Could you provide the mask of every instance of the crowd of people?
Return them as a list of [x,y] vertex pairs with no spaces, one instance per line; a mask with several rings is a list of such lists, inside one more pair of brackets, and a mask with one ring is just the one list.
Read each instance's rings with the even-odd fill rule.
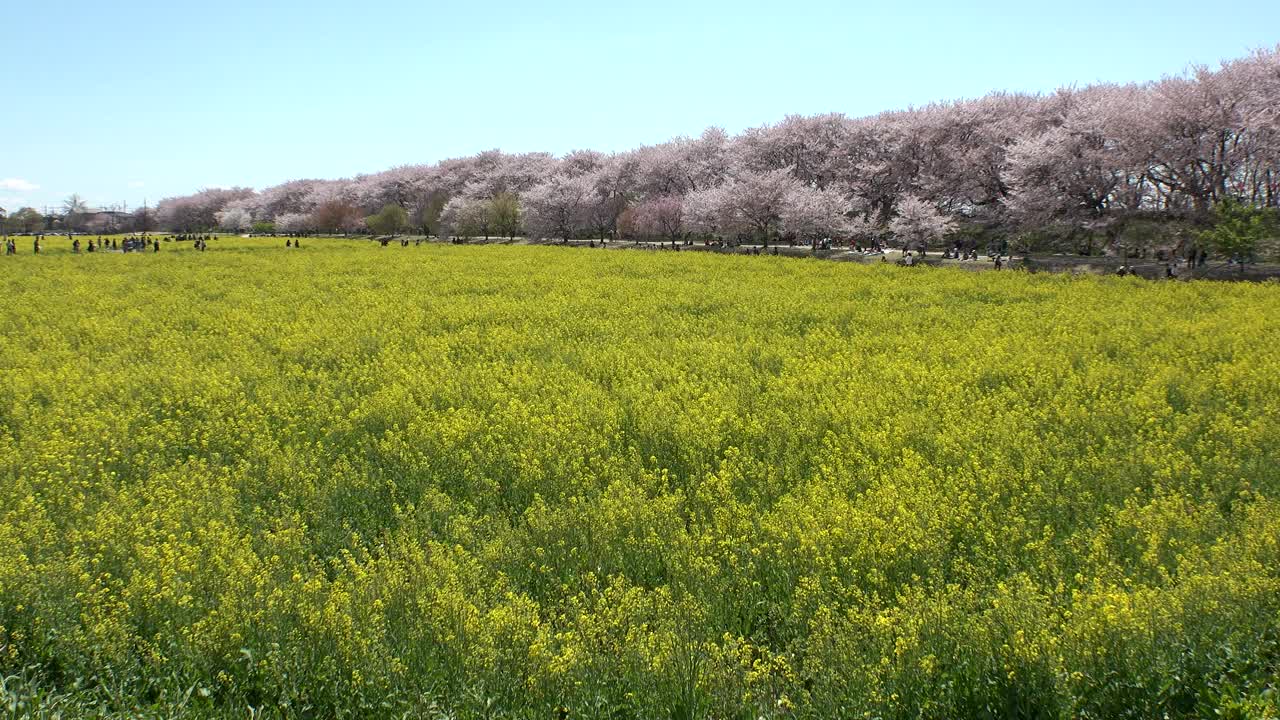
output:
[[[98,236],[96,245],[92,237],[87,242],[86,251],[90,253],[109,250],[114,251],[121,250],[126,253],[147,251],[158,252],[160,247],[158,239],[142,236],[127,236],[118,242],[116,238],[109,239]],[[72,252],[77,254],[81,252],[81,244],[79,238],[74,238],[72,244]]]
[[[161,242],[191,242],[194,249],[202,252],[207,250],[209,241],[218,237],[212,234],[185,233],[160,236],[141,234],[112,237],[99,236],[82,240],[80,236],[71,235],[71,252],[74,254],[102,252],[160,252]],[[17,243],[14,238],[6,236],[4,241],[5,255],[18,255]],[[44,246],[45,235],[39,234],[32,237],[32,254],[40,254]],[[301,235],[291,235],[286,241],[286,247],[301,248]],[[403,244],[407,246],[407,238]]]
[[[83,242],[79,236],[72,236],[71,250],[73,254],[103,252],[160,252],[162,238],[164,242],[192,242],[195,249],[202,251],[208,250],[208,241],[216,236],[207,234],[180,234],[161,237],[146,235],[128,235],[122,238],[98,236],[89,238]],[[5,255],[17,255],[17,241],[11,237],[5,237]],[[32,237],[32,252],[37,255],[42,252],[44,235],[38,235]]]

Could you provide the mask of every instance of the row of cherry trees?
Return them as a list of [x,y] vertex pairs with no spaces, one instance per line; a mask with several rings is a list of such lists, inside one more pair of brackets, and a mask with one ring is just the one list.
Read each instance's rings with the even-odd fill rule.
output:
[[1196,218],[1227,197],[1260,207],[1280,205],[1280,52],[1279,48],[1145,84],[1101,84],[1038,95],[1003,93],[856,119],[840,115],[796,116],[733,136],[713,127],[700,135],[611,155],[583,149],[558,158],[546,153],[507,154],[495,151],[340,180],[295,180],[257,192],[245,188],[215,189],[164,200],[157,209],[160,225],[177,231],[221,227],[242,230],[264,220],[285,231],[352,231],[364,228],[365,218],[390,205],[402,207],[415,227],[462,235],[528,235],[553,238],[592,236],[680,239],[693,234],[730,238],[892,236],[903,242],[926,242],[954,229],[1008,232],[1049,226],[1102,233],[1135,217]]

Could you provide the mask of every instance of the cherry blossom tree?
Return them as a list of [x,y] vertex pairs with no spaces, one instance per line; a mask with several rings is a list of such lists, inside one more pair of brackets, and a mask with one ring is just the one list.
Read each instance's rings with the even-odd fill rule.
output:
[[1094,223],[1108,214],[1124,210],[1136,211],[1143,205],[1146,170],[1116,131],[1136,118],[1136,111],[1140,110],[1142,90],[1135,86],[1100,85],[1081,91],[1062,90],[1051,101],[1055,108],[1051,124],[1040,133],[1023,137],[1009,151],[1004,180],[1010,190],[1008,206],[1024,220],[1036,224],[1064,221]]
[[1019,139],[1036,132],[1046,124],[1046,108],[1042,97],[1014,93],[993,93],[980,99],[934,104],[914,113],[916,122],[909,128],[914,140],[903,147],[911,151],[901,159],[910,167],[902,176],[914,171],[914,177],[899,190],[930,198],[941,210],[979,222],[1000,222],[1004,220],[1010,188],[1004,175],[1009,148]]
[[259,193],[251,210],[255,217],[277,219],[286,214],[299,214],[310,213],[315,207],[305,203],[317,185],[324,181],[310,179],[290,181],[268,188]]
[[357,177],[349,183],[350,189],[341,199],[346,199],[367,212],[379,211],[390,203],[410,212],[416,209],[425,197],[433,188],[434,178],[431,165],[405,165],[371,175]]
[[889,229],[902,245],[903,250],[916,250],[925,251],[930,243],[938,241],[946,234],[954,229],[954,221],[939,212],[935,206],[924,200],[908,194],[899,200],[895,217],[889,224]]
[[441,214],[440,223],[443,232],[449,235],[460,237],[470,237],[483,236],[488,239],[490,232],[490,214],[489,201],[473,197],[459,196],[446,203]]
[[308,232],[314,229],[311,213],[286,213],[281,215],[277,215],[274,220],[275,229],[280,232],[291,233],[295,233]]
[[311,223],[314,228],[322,232],[339,233],[347,233],[356,231],[365,226],[364,216],[354,204],[343,200],[328,200],[318,205],[311,214]]
[[839,181],[860,202],[865,220],[878,224],[888,223],[899,194],[910,191],[916,181],[916,167],[907,139],[911,135],[909,113],[883,113],[851,122],[843,151],[847,159],[846,171]]
[[476,162],[477,170],[464,184],[459,193],[483,199],[489,199],[503,193],[522,193],[532,188],[557,170],[557,161],[550,153],[530,153],[509,155],[494,151],[489,151],[479,156]]
[[733,141],[722,127],[708,127],[698,138],[679,142],[678,146],[683,156],[682,164],[685,168],[685,179],[688,187],[694,190],[723,184],[730,175],[734,167],[734,161],[732,149]]
[[676,196],[662,196],[647,200],[635,207],[635,231],[644,236],[661,238],[672,241],[682,239],[685,233],[684,212],[685,200]]
[[242,207],[229,207],[216,213],[218,227],[226,231],[239,232],[247,231],[252,227],[253,221],[251,213],[246,209]]
[[688,193],[683,200],[682,222],[691,230],[700,234],[728,240],[745,229],[741,223],[741,219],[734,211],[733,205],[727,195],[727,189],[724,185]]
[[576,177],[597,172],[602,166],[605,160],[605,154],[592,150],[573,150],[566,154],[559,164],[557,171],[567,177]]
[[840,113],[814,116],[789,115],[781,123],[746,130],[737,140],[734,148],[738,163],[742,168],[755,172],[764,172],[784,168],[789,169],[793,177],[800,182],[822,188],[835,181],[848,170],[847,157],[843,151],[851,136],[850,122]]
[[783,230],[802,239],[814,241],[848,234],[852,228],[849,217],[850,204],[842,194],[833,188],[822,189],[798,184],[790,192],[786,202],[782,206],[779,214]]
[[741,226],[759,238],[767,246],[770,234],[777,228],[784,213],[788,212],[788,208],[798,184],[788,169],[779,169],[761,173],[743,172],[724,186],[722,216],[730,219],[729,226]]
[[571,239],[587,227],[589,223],[588,206],[595,189],[594,181],[588,175],[571,178],[555,176],[533,188],[522,196],[522,202],[525,212],[525,227],[533,237]]
[[1274,193],[1268,198],[1268,187],[1274,188],[1276,161],[1277,108],[1280,104],[1280,47],[1225,64],[1220,68],[1195,67],[1187,74],[1165,78],[1144,89],[1142,113],[1143,122],[1127,128],[1109,128],[1109,135],[1124,137],[1135,150],[1141,151],[1146,174],[1155,188],[1159,210],[1190,211],[1205,217],[1215,203],[1230,198],[1263,204],[1274,203]]
[[684,166],[685,154],[684,149],[679,142],[674,141],[663,144],[642,147],[632,152],[631,157],[637,168],[637,182],[639,190],[646,195],[682,195],[697,189],[692,186],[689,176]]
[[1246,94],[1240,109],[1249,137],[1247,156],[1243,162],[1242,175],[1238,180],[1237,192],[1241,200],[1254,205],[1268,207],[1280,207],[1280,48],[1269,50],[1260,50],[1245,58],[1228,63],[1223,70],[1239,77],[1234,84],[1245,89]]
[[156,207],[157,222],[163,227],[182,232],[189,232],[212,229],[218,226],[217,213],[233,202],[250,198],[255,194],[252,189],[239,187],[226,189],[216,188],[202,190],[192,195],[164,198]]
[[583,176],[591,181],[592,193],[588,196],[585,208],[587,225],[597,232],[602,240],[617,233],[618,218],[630,206],[635,195],[635,167],[633,163],[614,156],[601,159],[595,170]]

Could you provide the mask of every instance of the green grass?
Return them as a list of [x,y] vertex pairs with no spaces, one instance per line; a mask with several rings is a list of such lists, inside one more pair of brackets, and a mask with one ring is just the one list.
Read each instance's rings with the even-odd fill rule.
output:
[[159,254],[70,256],[64,237],[0,263],[0,713],[11,716],[370,717],[1130,717],[1275,716],[1280,615],[1280,287],[860,266],[779,258],[533,247],[399,246],[311,238],[296,252],[277,239],[218,239],[205,254],[166,243]]

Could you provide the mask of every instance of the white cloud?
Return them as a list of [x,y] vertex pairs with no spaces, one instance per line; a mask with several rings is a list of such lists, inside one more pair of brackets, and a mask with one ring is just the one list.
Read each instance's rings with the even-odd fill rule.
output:
[[39,189],[39,185],[23,179],[17,178],[4,178],[0,180],[0,189],[16,191],[30,191]]
[[131,181],[127,183],[128,187],[133,189],[142,188],[146,184],[142,181]]

